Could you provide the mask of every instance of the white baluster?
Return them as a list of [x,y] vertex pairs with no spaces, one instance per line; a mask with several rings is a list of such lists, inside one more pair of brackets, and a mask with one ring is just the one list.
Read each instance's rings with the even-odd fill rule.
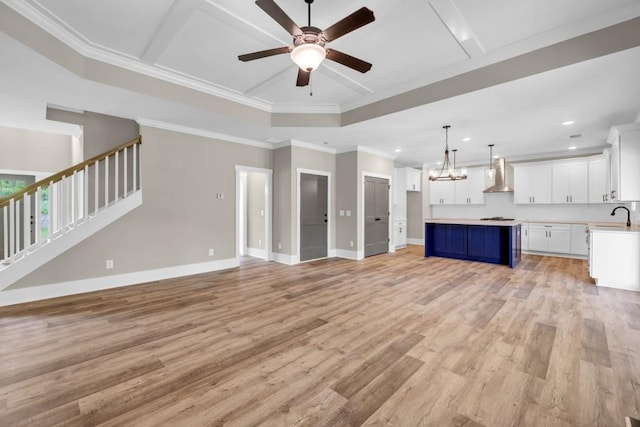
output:
[[15,203],[15,199],[11,199],[9,205],[9,243],[8,258],[12,258],[15,252],[15,210],[16,208]]
[[87,220],[89,214],[88,201],[89,193],[88,195],[89,175],[89,165],[86,165],[84,169],[83,180],[84,185],[83,186],[83,207],[82,212],[83,222]]
[[71,219],[70,223],[74,226],[76,225],[78,217],[78,203],[79,205],[78,198],[79,194],[78,183],[78,175],[77,171],[74,171],[72,176],[70,180],[71,188]]
[[99,161],[94,162],[94,193],[95,191],[94,198],[94,204],[95,202],[94,211],[94,215],[98,214],[99,208],[99,180],[100,182],[99,176],[100,178],[99,171]]
[[126,197],[128,193],[128,148],[124,148],[124,160],[123,164],[124,168],[124,181],[123,179],[124,187],[124,197]]
[[21,201],[18,199],[15,204],[15,216],[14,220],[15,236],[14,240],[15,244],[14,254],[18,254],[20,251],[20,243],[21,239],[20,232],[20,224],[19,226],[21,209],[20,208]]
[[26,252],[27,248],[31,246],[30,236],[31,232],[31,208],[30,197],[28,193],[24,193],[23,198],[23,222],[22,226],[23,242],[23,247],[26,256]]
[[133,147],[133,191],[137,191],[137,172],[138,168],[137,161],[137,150],[138,144],[134,144]]
[[55,213],[55,208],[58,206],[55,200],[55,195],[54,184],[52,180],[48,187],[48,213],[47,236],[47,241],[52,238],[52,236],[55,230],[54,225],[54,220],[57,216]]
[[105,208],[107,208],[109,203],[109,198],[108,194],[109,190],[109,158],[107,155],[105,158]]
[[64,175],[58,183],[59,202],[59,206],[58,210],[60,215],[61,222],[60,227],[61,225],[61,232],[63,235],[66,231],[67,218],[66,199],[66,181]]
[[115,174],[114,179],[115,177],[114,194],[114,202],[117,202],[119,198],[119,154],[118,150],[115,154]]
[[34,221],[34,228],[35,226],[34,235],[35,239],[34,244],[38,247],[40,246],[41,240],[40,236],[41,232],[40,231],[41,213],[42,187],[38,185],[35,195],[34,206],[35,204]]
[[9,259],[9,229],[8,206],[4,205],[3,208],[3,260]]

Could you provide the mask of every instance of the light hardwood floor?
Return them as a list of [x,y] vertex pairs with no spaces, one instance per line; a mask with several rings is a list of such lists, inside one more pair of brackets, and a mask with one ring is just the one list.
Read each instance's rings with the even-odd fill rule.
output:
[[367,425],[372,426],[624,426],[624,416],[640,417],[640,294],[596,287],[587,278],[585,261],[529,256],[516,268],[421,256],[421,246],[360,261],[332,259],[292,267],[259,261],[245,261],[240,268],[0,309],[0,426],[106,425],[317,426]]

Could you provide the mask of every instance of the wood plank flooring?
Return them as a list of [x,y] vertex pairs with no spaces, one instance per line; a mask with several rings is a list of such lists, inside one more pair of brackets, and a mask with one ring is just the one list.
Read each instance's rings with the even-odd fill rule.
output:
[[595,287],[588,279],[586,261],[525,255],[517,268],[437,258],[423,259],[421,246],[408,249],[359,261],[332,259],[292,266],[247,259],[240,268],[10,307],[0,308],[0,426],[145,426],[150,425],[207,426],[625,426],[625,417],[640,418],[640,293]]

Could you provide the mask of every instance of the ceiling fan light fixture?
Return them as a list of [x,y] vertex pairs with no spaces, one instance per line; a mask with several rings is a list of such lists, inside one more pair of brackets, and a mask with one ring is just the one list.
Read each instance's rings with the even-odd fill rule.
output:
[[302,70],[308,72],[315,70],[326,57],[326,50],[320,45],[313,43],[307,43],[296,46],[291,52],[291,60]]

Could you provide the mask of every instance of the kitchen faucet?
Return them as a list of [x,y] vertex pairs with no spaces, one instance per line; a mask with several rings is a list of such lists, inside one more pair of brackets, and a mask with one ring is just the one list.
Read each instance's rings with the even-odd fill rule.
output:
[[619,207],[615,207],[611,213],[611,216],[614,216],[617,209],[625,209],[627,212],[627,219],[626,226],[629,227],[631,226],[630,217],[630,212],[628,208],[623,206],[617,206]]

